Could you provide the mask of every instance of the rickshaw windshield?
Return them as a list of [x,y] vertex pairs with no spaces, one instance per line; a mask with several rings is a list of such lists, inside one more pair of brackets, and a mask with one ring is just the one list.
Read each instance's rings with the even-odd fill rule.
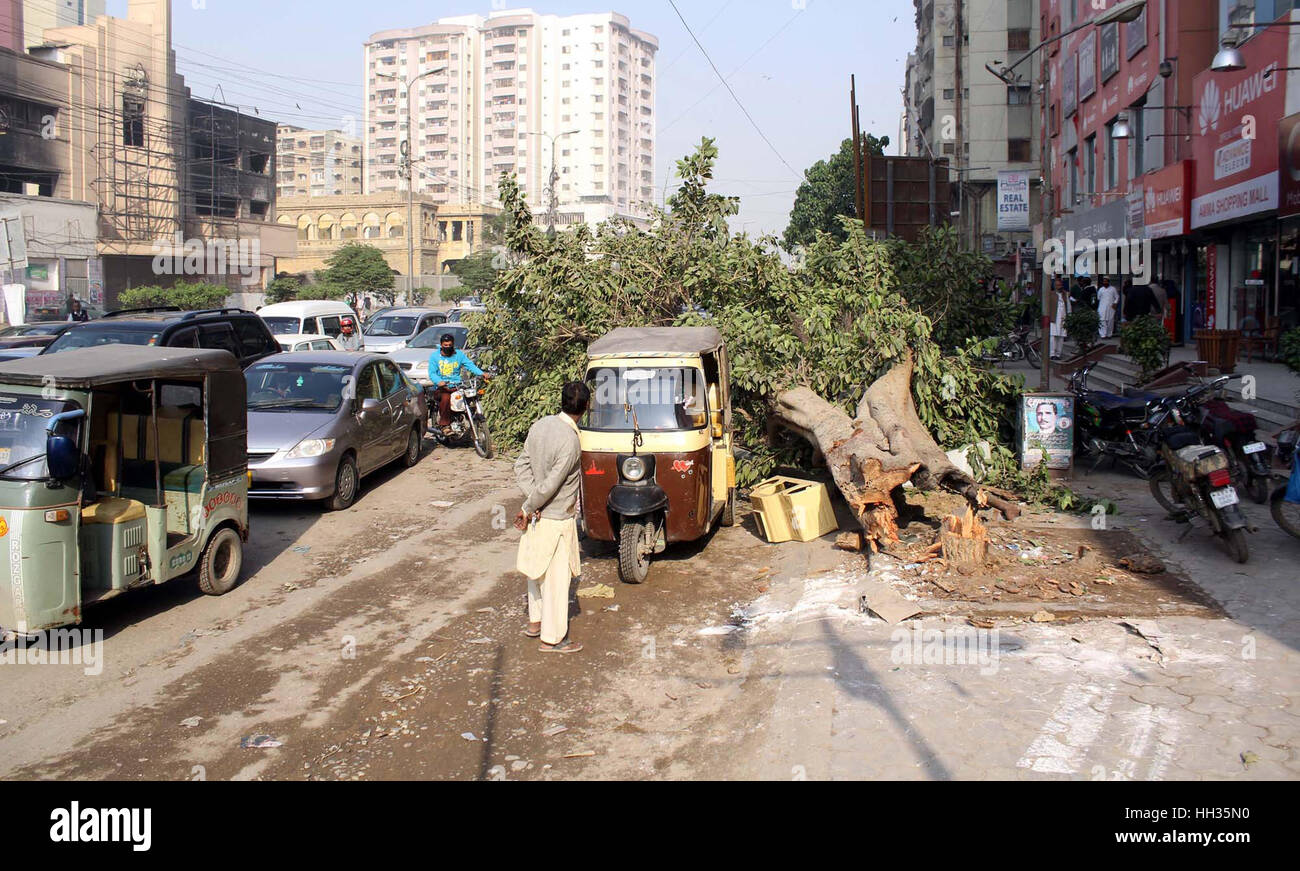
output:
[[635,422],[643,432],[689,431],[703,428],[707,422],[706,387],[703,371],[687,368],[593,368],[587,375],[592,394],[591,404],[583,426],[587,430],[610,432],[633,432],[634,418],[628,406],[635,412]]
[[39,481],[48,477],[45,460],[47,434],[46,427],[53,416],[81,407],[77,403],[65,400],[50,400],[10,394],[0,396],[0,471],[7,469],[0,477],[5,480]]

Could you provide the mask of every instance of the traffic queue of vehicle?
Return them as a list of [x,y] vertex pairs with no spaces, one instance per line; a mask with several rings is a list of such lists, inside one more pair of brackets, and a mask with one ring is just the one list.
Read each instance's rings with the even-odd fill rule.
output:
[[[239,584],[249,527],[249,499],[319,502],[328,510],[346,510],[356,501],[366,475],[396,462],[414,467],[423,453],[434,391],[444,387],[448,414],[475,416],[468,428],[489,438],[479,402],[480,381],[461,386],[460,376],[483,376],[464,351],[469,329],[460,323],[443,327],[458,310],[392,309],[364,324],[348,306],[332,302],[290,302],[251,312],[235,309],[188,311],[164,307],[113,312],[95,320],[30,324],[8,328],[0,357],[0,541],[9,556],[0,575],[0,632],[32,633],[81,622],[85,605],[194,573],[204,594],[222,595]],[[442,354],[443,333],[451,334],[452,366],[441,362],[431,381],[430,356]]]

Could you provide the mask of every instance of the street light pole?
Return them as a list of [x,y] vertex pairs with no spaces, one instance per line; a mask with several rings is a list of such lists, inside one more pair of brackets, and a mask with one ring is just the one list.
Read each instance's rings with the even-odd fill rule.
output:
[[557,140],[582,132],[581,130],[569,130],[554,136],[543,132],[533,132],[528,135],[543,136],[551,140],[551,170],[548,180],[548,217],[549,233],[554,235],[558,216],[558,201],[556,187],[559,180],[559,176],[556,159]]
[[[412,101],[412,86],[422,78],[446,72],[448,68],[444,67],[417,74],[405,81],[406,98],[408,103],[407,134],[403,150],[403,166],[408,188],[408,220],[406,230],[408,245],[408,266],[406,295],[408,303],[414,287],[415,273],[415,235],[416,229],[414,221],[414,148],[413,134],[415,122],[414,105]],[[376,73],[377,77],[386,78],[401,81],[395,74]]]

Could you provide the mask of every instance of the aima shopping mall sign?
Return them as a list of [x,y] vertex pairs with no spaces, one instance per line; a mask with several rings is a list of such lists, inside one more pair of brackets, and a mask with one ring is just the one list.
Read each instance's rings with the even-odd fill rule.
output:
[[[1277,71],[1287,65],[1289,38],[1283,27],[1259,32],[1241,48],[1246,58],[1245,70],[1228,73],[1204,72],[1195,77],[1193,88],[1198,108],[1194,120],[1199,136],[1194,137],[1195,177],[1194,189],[1198,195],[1191,203],[1190,223],[1194,229],[1277,209],[1279,184],[1277,142],[1271,132],[1285,111],[1285,75]],[[1260,130],[1270,131],[1270,135],[1260,138]]]

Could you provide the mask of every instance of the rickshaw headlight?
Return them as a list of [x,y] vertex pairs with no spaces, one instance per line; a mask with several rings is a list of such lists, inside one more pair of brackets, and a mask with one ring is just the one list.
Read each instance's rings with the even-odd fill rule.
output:
[[644,479],[647,471],[646,463],[640,457],[631,457],[624,460],[622,467],[622,474],[625,479],[632,482],[638,482]]
[[332,450],[335,444],[335,439],[309,439],[301,442],[287,454],[287,459],[300,459],[320,457]]

